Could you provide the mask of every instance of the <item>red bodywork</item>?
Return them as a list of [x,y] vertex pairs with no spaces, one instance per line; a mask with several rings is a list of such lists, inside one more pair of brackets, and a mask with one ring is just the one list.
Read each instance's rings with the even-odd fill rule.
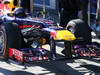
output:
[[[14,59],[18,61],[25,62],[29,62],[43,60],[48,60],[48,55],[46,55],[39,57],[41,56],[38,57],[34,55],[31,51],[31,50],[30,48],[30,52],[28,48],[28,50],[29,52],[27,52],[20,50],[12,48],[9,48],[9,57],[12,59]],[[40,48],[40,50],[44,50],[46,49]]]

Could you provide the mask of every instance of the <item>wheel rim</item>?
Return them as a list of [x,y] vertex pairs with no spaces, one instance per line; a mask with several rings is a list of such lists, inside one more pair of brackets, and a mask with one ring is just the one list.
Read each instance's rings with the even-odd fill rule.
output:
[[4,50],[4,34],[1,30],[0,32],[0,54],[2,54]]

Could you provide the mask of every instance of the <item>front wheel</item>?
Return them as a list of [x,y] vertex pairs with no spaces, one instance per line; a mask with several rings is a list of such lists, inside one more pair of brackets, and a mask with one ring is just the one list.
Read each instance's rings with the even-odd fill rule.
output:
[[90,26],[89,28],[88,24],[86,24],[83,20],[79,19],[76,19],[72,20],[68,23],[67,28],[67,29],[73,33],[76,37],[76,38],[80,40],[75,41],[76,44],[90,44],[92,40],[91,31]]
[[4,23],[0,25],[0,56],[1,56],[7,59],[9,58],[9,48],[16,48],[17,49],[22,47],[23,43],[22,44],[23,40],[20,29],[18,28],[17,24],[8,23]]

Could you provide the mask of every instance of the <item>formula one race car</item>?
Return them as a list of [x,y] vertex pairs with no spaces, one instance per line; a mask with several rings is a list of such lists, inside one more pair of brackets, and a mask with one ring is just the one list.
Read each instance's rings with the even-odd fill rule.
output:
[[[13,13],[9,13],[5,15],[1,15],[0,18],[0,56],[2,56],[8,59],[9,58],[16,59],[20,61],[25,61],[25,62],[37,60],[47,60],[48,58],[48,54],[46,50],[42,48],[42,45],[49,44],[50,44],[51,56],[51,58],[55,58],[56,56],[56,48],[55,50],[56,45],[55,42],[58,41],[64,41],[65,43],[65,48],[67,49],[65,53],[66,53],[66,56],[71,57],[72,57],[71,49],[72,45],[71,47],[72,42],[75,42],[76,44],[77,40],[75,39],[79,38],[83,38],[82,39],[81,43],[82,41],[83,43],[90,42],[91,40],[91,35],[87,27],[85,26],[83,21],[78,19],[76,24],[73,25],[75,26],[71,26],[71,24],[68,25],[67,29],[57,26],[57,24],[50,20],[39,18],[33,18],[26,14],[23,8],[15,8],[15,11]],[[80,28],[83,27],[84,29]],[[75,22],[74,20],[73,22]]]

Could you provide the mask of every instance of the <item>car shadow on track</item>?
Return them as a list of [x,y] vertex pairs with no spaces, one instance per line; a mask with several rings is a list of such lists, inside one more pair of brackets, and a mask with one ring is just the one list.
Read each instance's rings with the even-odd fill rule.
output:
[[93,65],[89,64],[85,65],[81,65],[81,66],[86,68],[90,70],[91,72],[92,74],[93,72],[96,73],[100,74],[100,66]]
[[[52,74],[57,75],[84,75],[86,73],[84,69],[82,71],[80,70],[76,70],[74,67],[73,69],[73,64],[78,65],[76,64],[79,64],[74,61],[78,59],[77,58],[69,59],[65,58],[63,55],[57,54],[57,55],[59,59],[50,61],[51,60],[45,61],[36,61],[30,64],[28,63],[23,64],[25,65],[20,64],[18,65],[24,66],[26,67],[22,68],[23,71],[19,70],[15,71],[13,71],[6,69],[0,68],[0,72],[4,74],[4,75],[8,75],[5,73],[5,71],[9,73],[9,72],[14,73],[16,74],[14,75],[23,75],[21,74],[26,75],[35,75],[34,70],[36,70],[35,66],[36,68],[38,66],[44,69],[41,69],[43,70],[37,69],[37,72],[42,71],[42,73],[38,73],[38,75],[47,75],[45,74],[54,75]],[[90,65],[87,66],[83,65],[82,67],[82,65],[75,68],[84,67],[90,70],[94,70],[92,71],[87,71],[89,72],[93,73],[91,72],[95,72],[99,73],[99,72],[91,68],[96,67],[94,68],[98,67],[98,71],[100,68],[98,66]],[[24,70],[28,70],[26,69],[30,67],[33,67],[32,71],[33,69],[33,72],[32,73],[28,72],[27,72]],[[2,61],[3,62],[7,62],[5,63],[10,64],[13,63],[8,61],[2,60]],[[59,45],[63,47],[63,43],[59,43]],[[72,66],[68,65],[71,64]]]
[[[78,63],[74,61],[78,59],[77,58],[69,59],[64,58],[62,55],[57,54],[57,56],[61,57],[63,57],[57,60],[47,61],[36,61],[32,63],[25,63],[24,65],[20,64],[17,65],[25,66],[25,67],[21,69],[23,70],[18,70],[20,69],[13,71],[12,71],[8,69],[2,68],[1,66],[0,70],[0,74],[1,73],[5,75],[35,75],[35,74],[34,70],[38,71],[36,72],[42,71],[36,75],[48,75],[46,74],[53,75],[83,75],[87,72],[85,72],[86,70],[87,69],[76,70],[83,67],[89,69],[89,71],[86,71],[89,72],[91,74],[97,72],[95,73],[99,73],[99,71],[96,71],[100,69],[100,67],[92,65],[85,64],[85,65],[81,63],[81,65],[73,68],[73,63],[74,64],[76,64],[74,66],[78,64]],[[0,61],[5,62],[10,65],[11,65],[12,62],[3,60],[0,60]],[[26,73],[27,68],[28,70],[30,66],[31,67],[33,71],[32,73],[27,71]],[[43,68],[41,71],[39,68],[34,68],[36,67],[38,67],[36,66]],[[98,67],[96,68],[99,68],[95,70],[94,68]],[[70,66],[71,64],[72,66]],[[14,65],[13,67],[15,67]],[[16,68],[18,68],[17,66]],[[90,71],[91,70],[93,71]]]
[[1,68],[0,69],[0,75],[35,75],[35,74],[24,71],[16,70],[18,71],[12,71],[7,69]]

